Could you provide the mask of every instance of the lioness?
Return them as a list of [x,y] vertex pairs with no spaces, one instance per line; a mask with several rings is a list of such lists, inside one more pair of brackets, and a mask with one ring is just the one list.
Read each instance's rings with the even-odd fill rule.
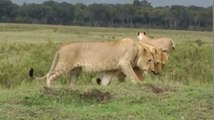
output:
[[170,51],[173,49],[175,49],[175,45],[171,38],[163,38],[153,39],[149,38],[146,34],[146,32],[138,32],[137,35],[138,35],[138,39],[142,41],[155,47],[161,48],[165,53],[167,58],[168,59]]
[[[164,67],[166,63],[166,58],[167,60],[166,56],[162,50],[163,49],[157,48],[155,47],[147,44],[141,41],[140,42],[140,43],[149,48],[150,52],[152,52],[152,54],[154,58],[154,69],[153,73],[158,74],[160,74]],[[115,77],[117,77],[119,81],[124,81],[125,79],[125,75],[122,73],[118,71],[114,72],[115,71],[111,72],[104,72],[100,73],[97,77],[96,75],[96,80],[97,84],[102,85],[106,85],[110,84],[111,80]],[[142,80],[143,78],[142,74],[143,74],[138,68],[135,68],[133,69],[137,75],[141,77]],[[125,40],[127,39],[122,39]]]
[[[61,46],[59,50],[55,54],[55,56],[51,67],[49,71],[46,75],[40,78],[46,78],[47,87],[51,87],[53,81],[59,76],[64,73],[69,72],[71,73],[71,81],[70,85],[73,86],[76,82],[81,71],[92,72],[101,72],[116,71],[118,70],[125,74],[133,83],[141,83],[142,81],[138,75],[134,72],[133,68],[137,68],[142,71],[154,71],[154,67],[153,58],[152,54],[147,46],[139,42],[136,42],[130,39],[126,39],[126,40],[102,42],[90,42],[76,43],[72,43]],[[29,75],[34,78],[39,78],[37,77],[33,77],[33,69],[31,69]]]

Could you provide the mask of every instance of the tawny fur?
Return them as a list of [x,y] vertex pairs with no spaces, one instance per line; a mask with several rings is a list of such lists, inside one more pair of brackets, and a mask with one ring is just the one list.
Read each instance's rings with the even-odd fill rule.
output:
[[[166,63],[167,57],[165,54],[166,53],[161,50],[163,49],[157,48],[155,47],[145,43],[141,41],[140,42],[149,49],[152,54],[154,58],[154,72],[152,73],[159,74],[163,71],[163,70]],[[107,72],[109,73],[103,72],[96,76],[97,84],[102,85],[106,85],[110,84],[111,80],[114,78],[118,78],[119,81],[124,81],[125,79],[125,75],[118,71],[114,71],[110,72]],[[143,75],[142,74],[144,73],[139,72],[139,69],[137,68],[132,69],[134,70],[137,75],[138,73],[138,76],[142,79],[143,79]],[[127,38],[123,39],[123,40],[127,40],[125,39]]]
[[164,52],[165,50],[168,56],[169,54],[173,48],[174,50],[175,48],[175,44],[171,38],[163,37],[164,38],[151,39],[151,38],[147,36],[145,32],[138,32],[138,38],[139,40],[151,45],[155,47],[161,48]]
[[136,74],[133,68],[136,67],[140,69],[140,71],[154,71],[153,56],[148,47],[141,43],[135,41],[131,39],[123,39],[123,40],[107,42],[90,42],[76,43],[72,43],[64,45],[56,52],[51,68],[47,74],[42,78],[47,77],[47,87],[51,87],[52,82],[60,75],[66,73],[71,73],[71,85],[74,85],[81,71],[88,72],[102,72],[113,71],[118,70],[123,72],[132,82],[137,83],[141,83],[140,77]]

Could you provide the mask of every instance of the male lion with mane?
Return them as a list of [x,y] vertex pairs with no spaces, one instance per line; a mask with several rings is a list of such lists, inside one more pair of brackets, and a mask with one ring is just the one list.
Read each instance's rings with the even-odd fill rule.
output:
[[[53,82],[56,78],[64,73],[70,73],[71,77],[70,86],[74,86],[79,75],[81,71],[88,72],[101,72],[116,71],[120,71],[124,74],[134,83],[142,83],[142,79],[138,74],[139,71],[150,71],[154,72],[154,67],[153,58],[154,58],[151,52],[148,47],[138,41],[138,42],[131,39],[127,39],[125,40],[114,41],[102,42],[80,42],[67,44],[60,47],[56,53],[51,67],[48,73],[44,76],[39,78],[46,78],[47,87],[51,87]],[[33,77],[33,69],[31,69],[29,73],[30,77],[40,79],[37,77]],[[138,68],[137,74],[132,68]]]

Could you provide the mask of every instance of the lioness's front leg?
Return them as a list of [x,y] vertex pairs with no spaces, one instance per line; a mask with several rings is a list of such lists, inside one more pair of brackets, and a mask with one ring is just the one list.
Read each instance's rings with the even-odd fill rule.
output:
[[126,63],[128,64],[124,64],[120,67],[122,68],[122,72],[134,83],[136,84],[137,83],[141,83],[141,82],[136,74],[133,69],[130,63]]
[[133,69],[136,74],[141,82],[145,79],[144,78],[142,74],[142,72],[139,68],[135,68]]
[[125,80],[126,75],[122,72],[119,71],[117,75],[118,79],[118,81],[122,82],[126,81]]

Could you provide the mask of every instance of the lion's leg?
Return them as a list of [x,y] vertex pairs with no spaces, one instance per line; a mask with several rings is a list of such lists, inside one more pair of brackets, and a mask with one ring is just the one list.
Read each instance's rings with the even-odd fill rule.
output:
[[64,73],[64,71],[61,71],[57,72],[53,72],[47,76],[47,82],[46,80],[47,84],[47,87],[51,88],[50,87],[52,86],[52,82],[59,76]]
[[55,69],[50,72],[47,76],[47,82],[46,80],[47,86],[48,87],[50,88],[52,84],[52,83],[56,78],[64,73],[69,71],[69,68],[67,67],[56,67]]
[[102,73],[97,73],[96,76],[92,79],[95,79],[97,84],[100,85],[101,85],[102,80],[104,76],[105,72],[100,72]]
[[105,85],[103,86],[109,85],[113,77],[114,73],[115,72],[105,72],[104,74],[103,72],[103,77],[101,81],[101,85]]
[[76,81],[77,81],[81,71],[81,68],[77,68],[72,70],[71,69],[71,74],[70,83],[70,87],[74,87],[76,83]]
[[123,73],[134,83],[136,84],[137,83],[141,83],[141,82],[138,77],[134,71],[132,67],[128,62],[127,64],[123,64],[122,69]]
[[145,79],[144,78],[142,74],[142,72],[139,68],[135,68],[133,69],[136,74],[141,82]]
[[98,74],[97,74],[95,78],[96,78],[96,81],[98,85],[106,85],[110,84],[110,82],[112,78],[111,74],[108,72],[102,72]]
[[122,82],[126,81],[125,80],[126,75],[122,72],[120,72],[117,74],[118,80],[118,81]]

